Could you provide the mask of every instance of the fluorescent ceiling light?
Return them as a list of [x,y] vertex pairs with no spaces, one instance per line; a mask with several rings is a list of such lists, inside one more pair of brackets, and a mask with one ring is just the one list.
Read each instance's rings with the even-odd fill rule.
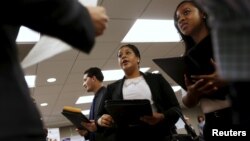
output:
[[94,96],[95,95],[90,95],[88,96],[83,96],[79,97],[77,101],[76,100],[76,104],[81,104],[88,103],[92,103]]
[[98,0],[79,0],[79,2],[86,6],[97,6],[97,4]]
[[56,78],[51,78],[47,79],[47,82],[51,83],[56,81]]
[[84,110],[82,111],[81,112],[85,115],[89,115],[90,110]]
[[151,73],[153,73],[158,74],[159,72],[160,71],[156,70]]
[[35,87],[35,85],[36,75],[28,75],[24,77],[26,78],[25,79],[27,83],[29,88],[31,88]]
[[[104,81],[111,81],[121,79],[124,75],[124,74],[123,70],[119,69],[117,70],[108,70],[102,71],[102,72],[104,76]],[[151,68],[148,67],[146,68],[141,68],[140,70],[141,72],[145,72],[149,70]]]
[[181,91],[181,87],[179,86],[172,86],[172,88],[174,91],[175,92],[179,91],[180,89]]
[[42,103],[39,105],[43,107],[48,105],[48,103]]
[[132,27],[122,41],[123,43],[127,42],[131,43],[129,42],[179,42],[180,40],[180,36],[174,26],[174,21],[172,20],[159,20],[141,19],[137,19],[133,26]]
[[22,26],[21,27],[18,34],[16,41],[17,42],[35,42],[39,41],[40,37],[40,33],[37,32],[26,27]]

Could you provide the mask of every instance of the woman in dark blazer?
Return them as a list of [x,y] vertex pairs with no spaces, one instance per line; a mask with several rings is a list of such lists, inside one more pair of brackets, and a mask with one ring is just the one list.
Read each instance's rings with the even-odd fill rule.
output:
[[[99,129],[103,131],[107,136],[112,134],[114,138],[111,140],[120,141],[126,141],[124,140],[136,141],[140,140],[149,141],[155,140],[160,141],[170,134],[170,130],[174,128],[177,121],[179,117],[175,110],[180,111],[180,107],[174,92],[171,87],[169,83],[159,74],[145,73],[145,74],[139,71],[140,57],[139,51],[136,46],[129,44],[120,47],[118,54],[118,61],[120,66],[123,70],[125,74],[124,78],[113,83],[107,86],[107,92],[104,99],[102,109],[99,114],[100,118],[96,121],[100,127]],[[153,116],[145,116],[141,118],[142,124],[137,125],[133,126],[120,126],[114,122],[112,117],[107,112],[104,106],[106,100],[121,100],[124,99],[147,99],[150,101],[153,113]]]

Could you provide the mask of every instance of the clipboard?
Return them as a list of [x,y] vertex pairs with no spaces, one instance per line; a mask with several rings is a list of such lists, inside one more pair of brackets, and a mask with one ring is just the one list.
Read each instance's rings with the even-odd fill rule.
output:
[[152,116],[152,110],[151,105],[149,100],[145,99],[138,99],[134,100],[111,100],[105,101],[105,107],[108,113],[111,115],[115,122],[116,123],[119,125],[137,125],[142,123],[142,120],[141,122],[140,117],[145,116]]
[[161,58],[153,59],[153,63],[154,62],[166,73],[178,84],[185,90],[186,90],[185,80],[184,76],[185,74],[186,66],[184,57],[173,57],[169,58]]
[[81,113],[81,109],[79,108],[67,106],[64,106],[62,113],[61,111],[62,115],[63,115],[70,121],[71,121],[76,128],[80,129],[80,130],[84,129],[88,130],[80,123],[84,122],[86,122],[90,123],[90,121],[86,116]]

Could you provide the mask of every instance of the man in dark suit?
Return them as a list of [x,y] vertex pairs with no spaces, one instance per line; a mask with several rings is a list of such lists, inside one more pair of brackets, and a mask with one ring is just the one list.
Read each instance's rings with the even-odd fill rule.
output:
[[42,121],[41,121],[39,112],[29,94],[29,90],[24,78],[24,74],[18,59],[17,50],[15,42],[19,28],[22,25],[26,26],[43,34],[47,34],[51,36],[57,37],[76,48],[84,52],[89,53],[94,45],[95,36],[101,35],[106,27],[106,23],[108,19],[107,15],[105,13],[105,9],[101,7],[84,7],[76,0],[7,0],[1,1],[0,8],[0,16],[1,20],[0,25],[0,45],[1,47],[0,58],[0,111],[1,115],[0,120],[0,140],[13,141],[45,141]]
[[102,73],[100,68],[95,67],[91,67],[93,68],[90,68],[84,72],[83,81],[83,85],[85,89],[86,87],[87,92],[94,92],[95,94],[91,107],[89,117],[91,123],[84,123],[85,127],[89,130],[76,130],[78,131],[80,135],[85,137],[85,139],[89,139],[91,141],[102,141],[102,137],[101,133],[96,133],[97,128],[95,122],[95,120],[97,117],[98,112],[100,107],[100,103],[105,92],[106,92],[106,88],[104,87],[102,82],[103,82],[104,77]]

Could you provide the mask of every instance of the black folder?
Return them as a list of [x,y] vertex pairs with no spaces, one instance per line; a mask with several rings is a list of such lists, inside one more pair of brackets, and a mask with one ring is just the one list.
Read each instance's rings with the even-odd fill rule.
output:
[[75,125],[73,126],[77,126],[75,127],[81,130],[83,129],[87,129],[80,123],[85,122],[90,122],[88,118],[84,115],[81,113],[81,109],[79,108],[72,107],[68,106],[65,106],[63,109],[63,111],[61,113],[70,121]]
[[153,63],[154,62],[166,73],[178,84],[184,89],[186,90],[185,80],[184,77],[186,68],[185,61],[183,57],[174,57],[170,58],[161,58],[153,59]]
[[112,117],[114,119],[115,123],[122,125],[134,125],[141,124],[142,122],[140,119],[140,117],[145,116],[152,116],[152,110],[151,105],[149,100],[145,99],[140,99],[136,100],[111,100],[105,101],[105,107],[107,111]]

